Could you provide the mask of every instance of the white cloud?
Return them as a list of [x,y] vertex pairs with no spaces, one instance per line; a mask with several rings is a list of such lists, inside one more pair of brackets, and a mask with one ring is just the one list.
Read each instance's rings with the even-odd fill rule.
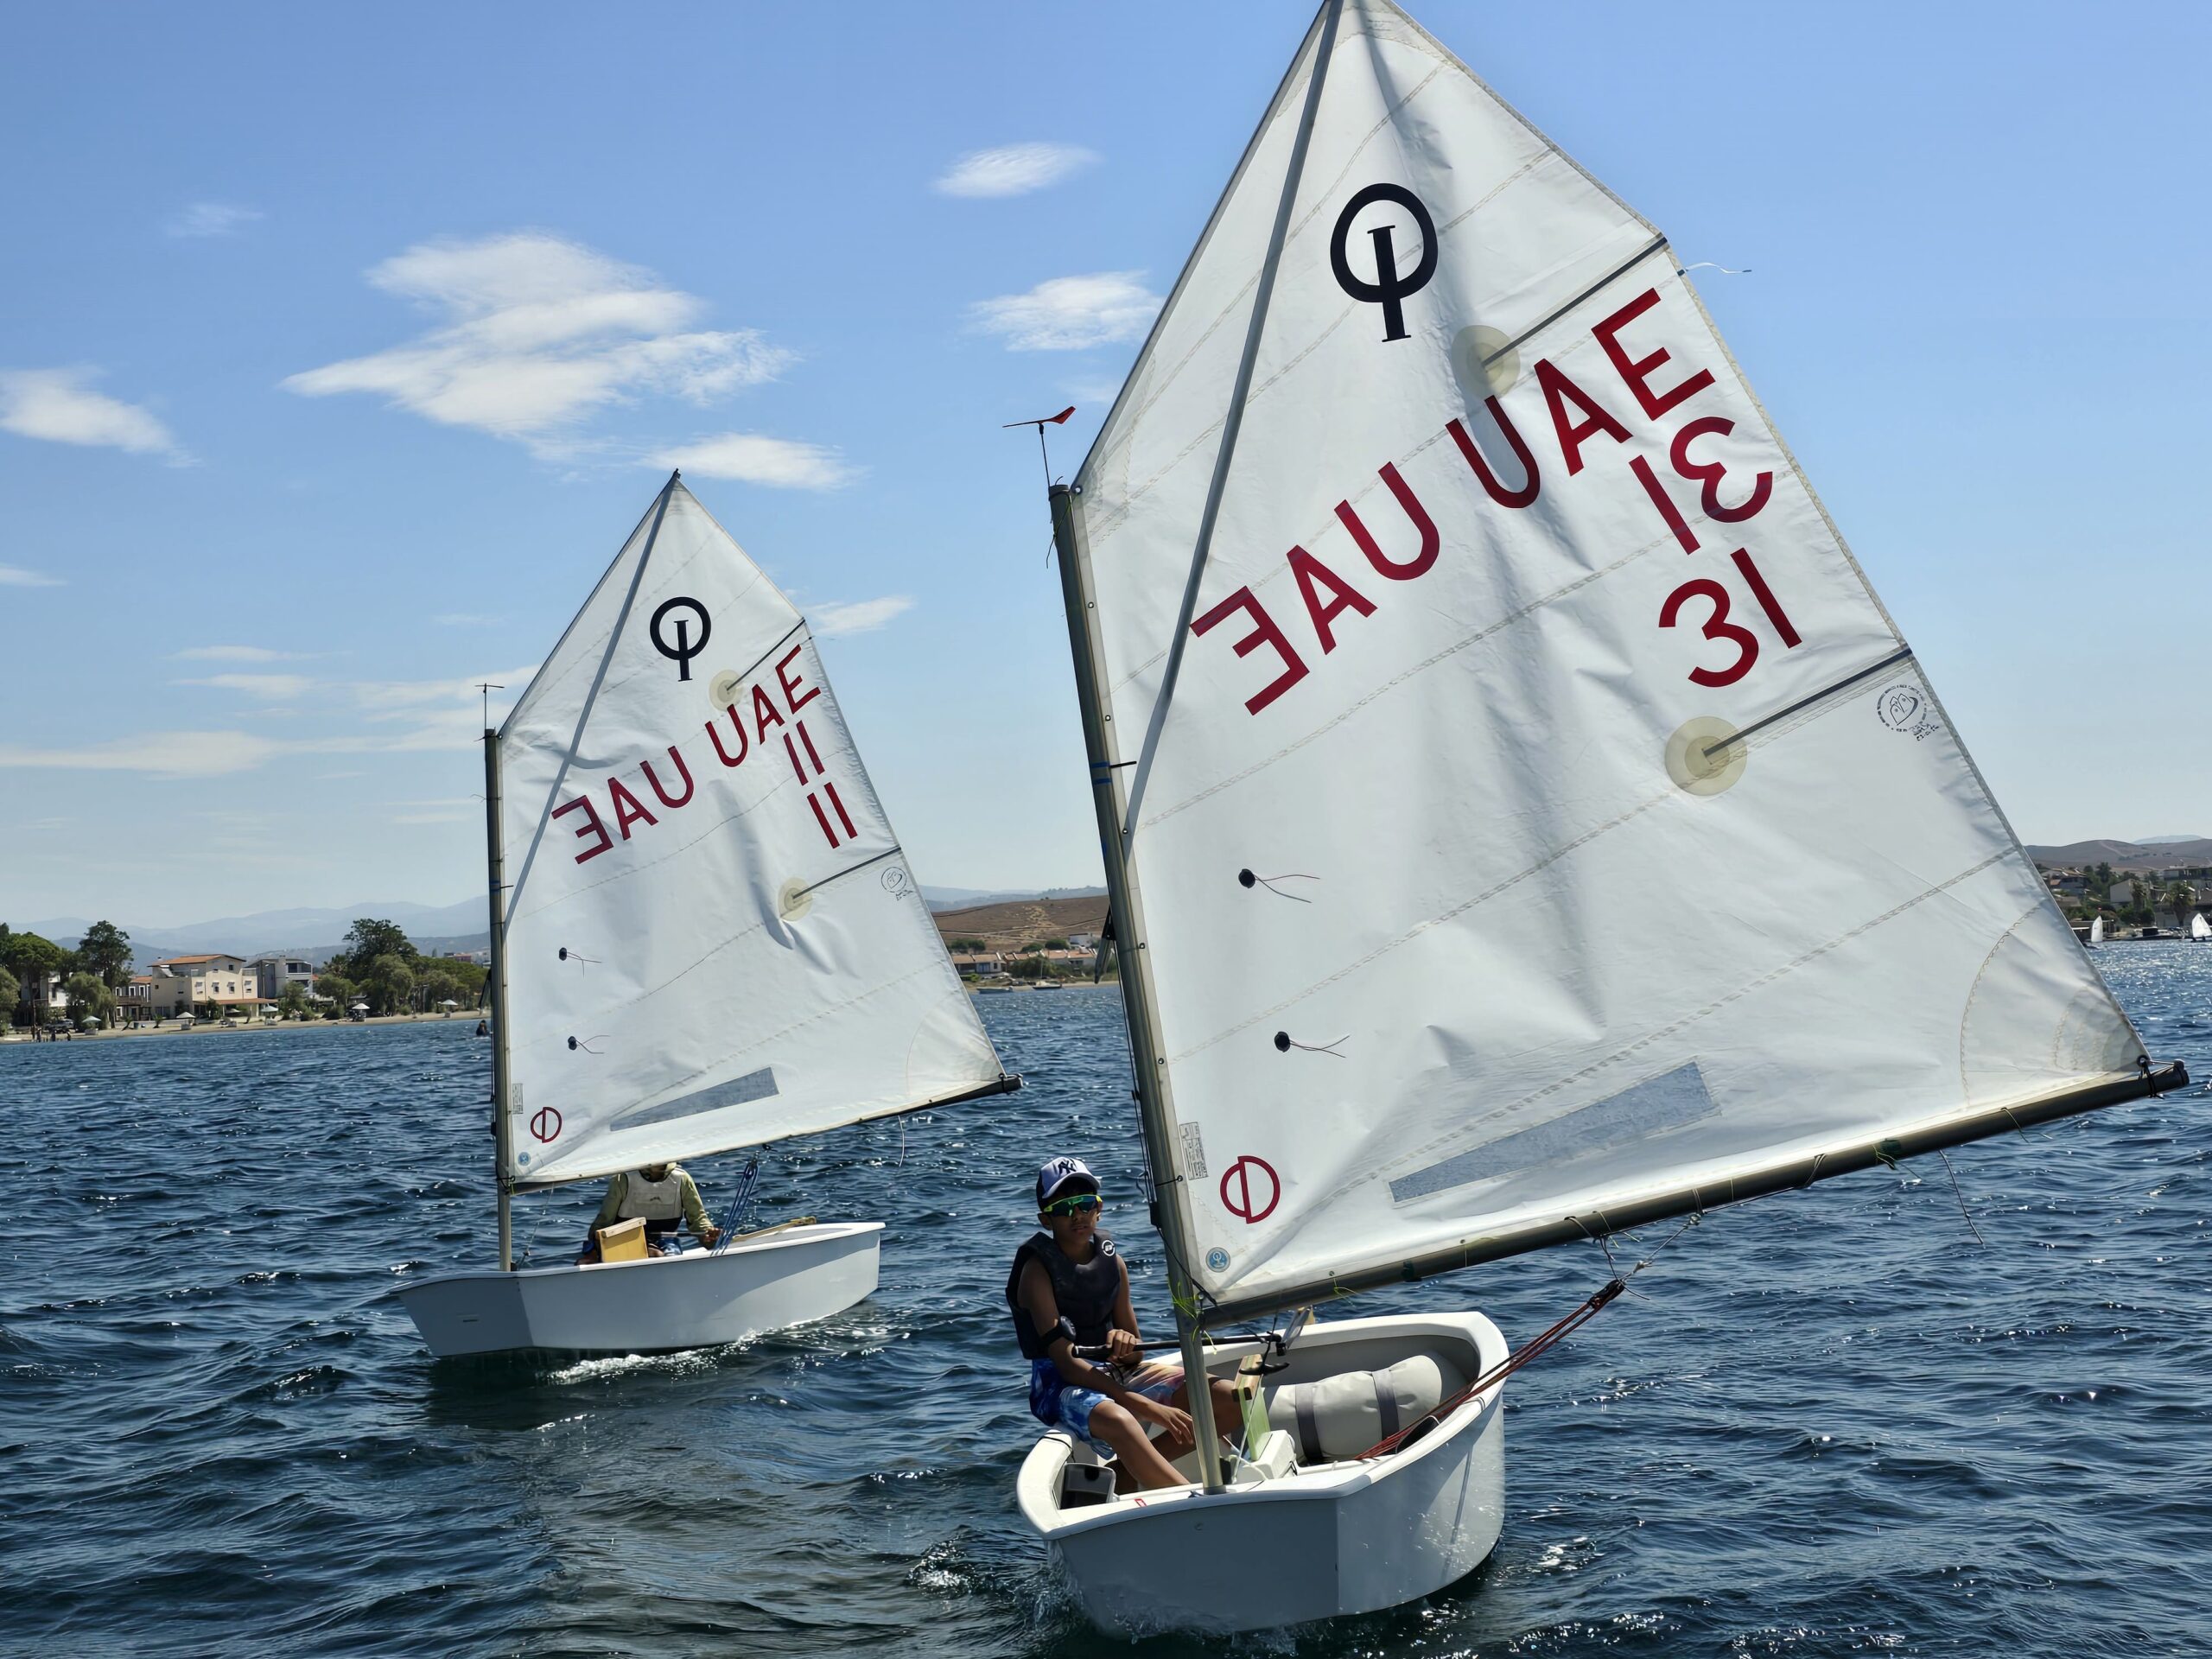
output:
[[965,153],[933,185],[939,193],[957,197],[979,198],[1010,197],[1040,189],[1100,159],[1095,152],[1077,146],[1047,143],[1030,143]]
[[191,203],[171,218],[165,228],[172,238],[200,238],[225,236],[264,216],[259,210],[235,204],[210,201]]
[[854,480],[861,472],[844,461],[839,451],[823,446],[754,434],[732,432],[702,439],[690,445],[650,456],[645,464],[661,470],[674,468],[703,477],[740,480],[771,486],[816,490],[833,489]]
[[297,696],[315,683],[307,677],[286,674],[245,673],[227,673],[178,682],[182,684],[201,686],[232,690],[258,697],[277,699]]
[[280,741],[233,731],[155,733],[72,748],[41,749],[0,744],[0,768],[41,768],[143,772],[166,778],[220,776],[257,767],[288,747]]
[[0,564],[0,587],[43,588],[64,585],[62,579],[41,573],[7,564]]
[[178,461],[185,459],[166,426],[148,410],[89,390],[85,384],[97,372],[81,368],[35,370],[0,370],[0,428],[30,438],[86,446],[118,448],[130,452],[163,454]]
[[969,308],[971,329],[1003,337],[1012,350],[1078,350],[1142,338],[1162,302],[1142,285],[1143,270],[1098,273],[1049,279],[1024,294],[999,296],[976,302]]
[[696,297],[662,286],[652,272],[620,264],[586,246],[543,233],[516,232],[471,242],[447,241],[420,244],[368,272],[372,284],[441,315],[442,325],[402,346],[289,376],[282,385],[308,397],[367,391],[428,419],[524,442],[543,453],[562,453],[572,428],[590,411],[646,393],[673,394],[700,404],[774,377],[793,359],[791,353],[767,345],[758,330],[689,331],[706,307]]
[[389,682],[366,681],[352,683],[346,688],[363,708],[379,710],[405,710],[444,703],[465,705],[467,711],[480,713],[483,696],[480,687],[486,683],[505,688],[512,695],[499,701],[513,702],[537,671],[536,664],[503,671],[495,671],[460,678]]
[[298,658],[302,653],[240,645],[219,645],[184,649],[172,654],[174,659],[255,663],[266,663]]
[[[156,733],[80,746],[41,747],[0,743],[0,768],[130,772],[163,778],[213,777],[254,770],[275,760],[295,756],[378,754],[466,749],[481,741],[483,705],[478,686],[486,677],[508,689],[492,703],[493,718],[499,719],[536,671],[528,667],[456,679],[325,684],[322,689],[350,697],[370,721],[399,728],[283,740],[235,730]],[[265,683],[295,677],[238,675],[192,683],[223,684],[256,695],[283,695]]]
[[816,637],[835,637],[875,631],[912,608],[916,601],[908,595],[892,595],[854,602],[830,602],[807,607],[811,628]]
[[425,800],[393,802],[391,805],[404,810],[395,812],[387,821],[394,824],[409,825],[438,824],[465,822],[481,817],[485,810],[481,796]]

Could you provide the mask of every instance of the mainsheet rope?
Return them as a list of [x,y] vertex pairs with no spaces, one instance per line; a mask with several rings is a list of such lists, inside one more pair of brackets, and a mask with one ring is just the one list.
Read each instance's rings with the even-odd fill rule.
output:
[[1467,1402],[1513,1375],[1577,1330],[1626,1291],[1629,1280],[1651,1265],[1658,1255],[1703,1218],[1701,1212],[1693,1215],[1642,1260],[1624,1273],[1619,1271],[1611,1254],[1609,1233],[1594,1236],[1615,1275],[1574,1310],[1405,1428],[1384,1438],[1351,1460],[1363,1461],[1394,1453],[1423,1435]]

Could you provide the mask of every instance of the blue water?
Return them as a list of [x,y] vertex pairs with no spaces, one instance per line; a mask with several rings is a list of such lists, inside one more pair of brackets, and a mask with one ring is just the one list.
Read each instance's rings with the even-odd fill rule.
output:
[[[879,1217],[888,1224],[880,1294],[824,1325],[704,1355],[565,1365],[432,1364],[388,1291],[406,1275],[484,1260],[491,1248],[485,1051],[472,1024],[160,1038],[0,1049],[0,1161],[9,1288],[0,1294],[0,1649],[50,1655],[267,1653],[1087,1655],[1111,1646],[1072,1614],[1013,1509],[1013,1476],[1033,1436],[998,1296],[1039,1158],[1066,1148],[1101,1168],[1150,1324],[1166,1330],[1156,1247],[1142,1222],[1118,1000],[1112,988],[982,999],[994,1037],[1031,1085],[1019,1096],[779,1147],[766,1161],[763,1216]],[[2135,1655],[2212,1651],[2211,1098],[2190,1091],[1952,1154],[1979,1247],[1938,1160],[1714,1213],[1578,1338],[1509,1385],[1509,1522],[1491,1564],[1425,1605],[1267,1640],[1297,1655],[1692,1653]],[[2177,944],[2108,946],[2098,960],[2155,1053],[2212,1077],[2212,950]],[[1572,1307],[1605,1276],[1596,1249],[1575,1247],[1364,1301],[1362,1309],[1478,1304],[1522,1338]],[[596,1194],[574,1191],[527,1201],[518,1234],[545,1261],[571,1253]],[[1230,1645],[1161,1639],[1147,1651],[1228,1653]],[[695,1163],[712,1198],[735,1160]]]

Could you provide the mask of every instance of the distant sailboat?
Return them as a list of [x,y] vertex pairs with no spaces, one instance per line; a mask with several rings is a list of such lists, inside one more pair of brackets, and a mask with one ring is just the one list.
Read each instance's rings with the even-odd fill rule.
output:
[[2087,943],[2092,947],[2102,945],[2105,939],[2104,919],[2101,913],[2093,918]]
[[2190,928],[2190,937],[2194,942],[2212,942],[2212,925],[2201,911],[2192,914]]
[[1503,1337],[1477,1312],[1312,1321],[1288,1344],[1207,1334],[1525,1251],[1696,1212],[2171,1088],[2087,962],[1906,647],[1757,403],[1660,234],[1562,154],[1389,0],[1327,0],[1074,481],[1051,499],[1149,1166],[1186,1371],[1270,1356],[1235,1457],[1219,1458],[1202,1388],[1187,1487],[1123,1493],[1089,1445],[1047,1433],[1019,1473],[1017,1500],[1094,1620],[1111,1629],[1247,1630],[1382,1608],[1436,1591],[1487,1555],[1503,1522]]
[[982,1030],[852,743],[803,616],[673,475],[499,731],[486,733],[499,1268],[434,1276],[397,1292],[434,1352],[442,1356],[528,1348],[585,1352],[665,1351],[722,1342],[831,1314],[868,1294],[877,1284],[880,1222],[790,1225],[669,1258],[514,1269],[509,1195],[1014,1089]]

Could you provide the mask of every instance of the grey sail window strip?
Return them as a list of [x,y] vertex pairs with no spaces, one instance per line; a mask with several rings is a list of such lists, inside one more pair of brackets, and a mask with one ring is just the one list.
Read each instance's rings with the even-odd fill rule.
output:
[[774,1096],[779,1092],[772,1068],[764,1068],[706,1089],[620,1115],[610,1121],[610,1128],[629,1129],[681,1118]]
[[1690,1061],[1615,1094],[1395,1179],[1389,1184],[1393,1201],[1402,1204],[1458,1186],[1497,1179],[1619,1147],[1712,1116],[1716,1109],[1696,1061]]
[[1668,240],[1662,234],[1592,284],[1484,357],[1482,363],[1485,368],[1537,334],[1647,258],[1667,247]]
[[784,901],[787,905],[800,897],[811,893],[874,865],[899,855],[903,849],[895,844],[888,849],[837,871],[815,882],[799,888],[787,895]]

